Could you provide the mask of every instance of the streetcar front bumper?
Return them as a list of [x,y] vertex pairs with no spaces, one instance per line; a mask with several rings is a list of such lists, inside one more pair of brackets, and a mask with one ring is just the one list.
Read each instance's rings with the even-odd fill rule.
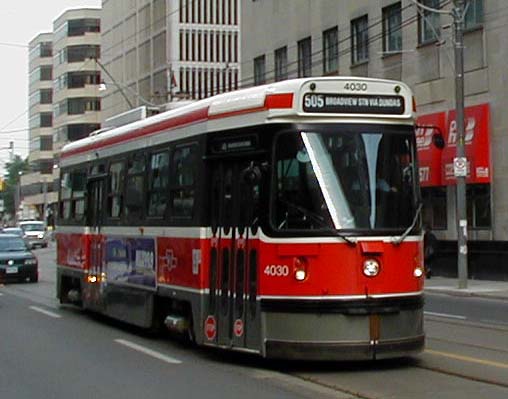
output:
[[263,315],[262,319],[264,334],[264,356],[269,358],[335,361],[368,360],[413,356],[423,351],[425,343],[423,327],[423,297],[420,295],[415,297],[391,298],[379,300],[337,301],[300,301],[296,300],[272,301],[262,301],[261,307]]

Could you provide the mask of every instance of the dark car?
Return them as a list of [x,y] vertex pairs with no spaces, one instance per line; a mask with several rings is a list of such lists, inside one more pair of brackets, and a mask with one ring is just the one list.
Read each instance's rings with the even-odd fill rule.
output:
[[38,264],[37,259],[29,249],[23,239],[17,235],[11,234],[0,234],[0,283],[16,282],[23,281],[38,282]]

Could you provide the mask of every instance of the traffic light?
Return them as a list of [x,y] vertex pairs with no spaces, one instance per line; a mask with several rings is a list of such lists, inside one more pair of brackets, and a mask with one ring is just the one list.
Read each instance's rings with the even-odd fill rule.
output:
[[5,187],[5,183],[4,179],[0,177],[0,191],[3,191]]

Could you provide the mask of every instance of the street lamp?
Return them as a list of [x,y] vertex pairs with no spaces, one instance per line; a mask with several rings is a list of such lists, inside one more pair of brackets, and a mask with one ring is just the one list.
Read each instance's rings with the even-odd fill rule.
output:
[[16,185],[16,189],[14,194],[15,196],[15,202],[14,200],[15,205],[14,212],[14,216],[15,220],[19,221],[19,209],[21,205],[21,177],[23,173],[22,171],[18,171],[18,177]]

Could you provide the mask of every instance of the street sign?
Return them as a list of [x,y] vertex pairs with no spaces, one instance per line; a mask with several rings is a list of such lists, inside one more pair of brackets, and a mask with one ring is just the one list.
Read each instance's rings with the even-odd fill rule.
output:
[[454,160],[453,164],[454,168],[454,176],[457,177],[466,177],[467,175],[467,161],[466,157],[455,157]]

